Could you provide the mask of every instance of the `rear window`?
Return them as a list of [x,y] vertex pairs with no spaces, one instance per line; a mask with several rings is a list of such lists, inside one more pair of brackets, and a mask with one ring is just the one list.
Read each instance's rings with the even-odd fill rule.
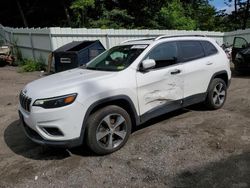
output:
[[202,46],[200,42],[198,41],[180,41],[178,42],[181,53],[180,56],[182,61],[184,62],[193,60],[201,58],[205,56],[205,54]]
[[210,42],[206,41],[201,41],[201,43],[204,49],[206,56],[209,56],[217,53],[218,51],[214,45]]

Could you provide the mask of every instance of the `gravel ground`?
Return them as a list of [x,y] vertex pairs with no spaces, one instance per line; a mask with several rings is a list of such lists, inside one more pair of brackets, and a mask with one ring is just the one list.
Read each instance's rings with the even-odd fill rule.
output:
[[134,131],[126,145],[120,150],[110,155],[104,156],[95,156],[84,147],[67,150],[59,150],[36,145],[26,138],[20,126],[17,112],[18,94],[20,90],[27,82],[39,78],[39,73],[18,73],[14,67],[0,67],[0,74],[0,187],[223,187],[227,188],[234,187],[250,187],[250,75],[238,76],[234,74],[226,103],[222,109],[215,111],[207,111],[201,106],[196,106],[170,113],[155,119],[139,127]]

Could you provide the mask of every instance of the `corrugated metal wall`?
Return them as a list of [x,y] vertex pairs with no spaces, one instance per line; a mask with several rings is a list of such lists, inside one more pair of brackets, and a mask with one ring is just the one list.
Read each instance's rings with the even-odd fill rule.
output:
[[17,28],[1,27],[0,25],[0,30],[2,30],[1,34],[5,39],[6,42],[15,45],[20,49],[23,56],[23,57],[36,59],[41,58],[45,59],[46,62],[47,60],[48,54],[53,50],[51,45],[50,30],[49,28]]
[[220,45],[224,43],[232,44],[234,36],[242,36],[246,38],[250,43],[250,29],[230,32],[225,33],[221,32],[205,31],[196,31],[174,30],[141,30],[133,29],[135,30],[117,29],[97,29],[75,28],[76,29],[68,28],[53,27],[49,28],[14,28],[4,27],[0,25],[0,34],[7,42],[14,43],[18,46],[22,53],[23,57],[36,58],[43,57],[47,61],[48,54],[59,47],[63,45],[72,41],[89,40],[100,40],[105,47],[105,48],[109,48],[120,43],[125,40],[137,38],[154,37],[161,35],[205,35],[209,37],[214,38]]
[[139,30],[113,29],[87,29],[81,28],[77,29],[65,28],[50,28],[52,40],[53,48],[55,49],[67,43],[72,41],[83,40],[100,40],[105,47],[105,48],[109,48],[122,42],[123,41],[130,39],[150,37],[154,37],[162,35],[205,35],[214,38],[221,44],[223,43],[223,38],[224,34],[220,32],[197,31],[192,31],[170,30]]
[[250,44],[250,29],[245,29],[247,30],[240,30],[229,32],[225,32],[224,35],[224,42],[225,44],[229,44],[229,45],[233,44],[234,37],[241,37],[245,38]]

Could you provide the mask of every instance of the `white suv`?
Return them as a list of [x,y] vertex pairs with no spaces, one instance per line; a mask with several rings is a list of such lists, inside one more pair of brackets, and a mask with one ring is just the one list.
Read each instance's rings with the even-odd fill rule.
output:
[[106,51],[91,61],[84,67],[77,68],[45,77],[27,84],[20,94],[20,103],[19,112],[25,132],[30,139],[37,143],[53,146],[74,147],[86,142],[90,149],[99,154],[106,154],[116,151],[126,143],[133,127],[138,125],[150,119],[174,110],[198,103],[203,103],[210,109],[217,109],[222,107],[226,98],[231,76],[229,61],[225,53],[213,39],[201,36],[163,36],[156,38],[139,39],[127,41]]

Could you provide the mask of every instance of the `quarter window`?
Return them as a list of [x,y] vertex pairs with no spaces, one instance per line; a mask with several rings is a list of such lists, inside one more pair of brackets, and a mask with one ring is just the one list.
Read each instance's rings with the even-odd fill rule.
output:
[[214,45],[207,41],[201,41],[201,43],[204,49],[206,56],[209,56],[217,53],[218,51]]
[[147,57],[147,59],[154,59],[156,63],[156,64],[155,68],[159,68],[164,67],[175,64],[177,59],[177,47],[176,42],[168,42],[159,45],[152,50]]
[[181,50],[181,52],[180,56],[183,62],[189,61],[201,58],[205,56],[205,54],[200,42],[198,41],[179,41],[178,43]]

